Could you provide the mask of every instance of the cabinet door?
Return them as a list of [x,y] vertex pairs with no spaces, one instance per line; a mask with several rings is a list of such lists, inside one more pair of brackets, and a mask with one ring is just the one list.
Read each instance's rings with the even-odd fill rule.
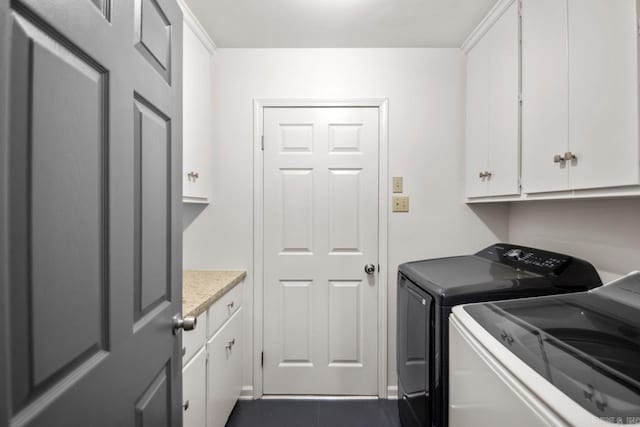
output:
[[488,179],[489,184],[488,195],[493,196],[519,194],[519,188],[519,73],[519,26],[518,3],[514,2],[493,26],[485,37],[489,43],[489,95],[487,99],[489,103],[489,129],[488,156],[490,177]]
[[224,427],[227,420],[241,392],[242,380],[242,309],[241,307],[207,344],[207,349],[209,353],[209,367],[207,377],[207,427]]
[[466,90],[467,98],[466,133],[466,191],[467,197],[480,197],[488,195],[488,179],[480,177],[480,173],[488,171],[489,110],[488,106],[489,92],[489,59],[488,50],[489,46],[486,36],[467,54],[467,86]]
[[183,427],[205,427],[206,421],[206,352],[203,346],[200,351],[183,369]]
[[207,49],[189,27],[185,24],[183,38],[183,131],[183,195],[184,201],[200,203],[208,202],[210,189],[209,184],[211,180],[211,129],[210,125],[211,119],[211,94],[210,55]]
[[568,0],[569,75],[569,149],[579,157],[570,169],[570,185],[574,189],[618,186],[638,183],[639,163],[638,140],[638,65],[636,0]]
[[568,146],[568,87],[567,4],[566,0],[523,0],[522,7],[522,92],[523,96],[522,115],[522,192],[530,193],[567,190],[569,186],[567,164],[554,162],[554,155],[566,153]]

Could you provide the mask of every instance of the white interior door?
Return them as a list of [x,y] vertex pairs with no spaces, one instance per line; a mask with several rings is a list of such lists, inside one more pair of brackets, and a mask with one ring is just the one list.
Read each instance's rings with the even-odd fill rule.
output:
[[264,108],[264,394],[345,395],[377,395],[378,273],[366,274],[364,266],[378,264],[378,188],[379,108]]

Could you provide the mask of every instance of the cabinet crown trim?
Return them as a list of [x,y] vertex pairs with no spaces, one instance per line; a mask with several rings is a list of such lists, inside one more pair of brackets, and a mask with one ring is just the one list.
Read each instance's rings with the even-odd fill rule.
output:
[[469,52],[488,31],[503,14],[516,0],[499,0],[478,25],[468,36],[461,46],[461,50],[467,55]]
[[176,0],[181,9],[183,13],[184,21],[190,28],[209,52],[211,56],[214,55],[217,48],[215,44],[211,38],[208,33],[192,11],[188,6],[184,0]]

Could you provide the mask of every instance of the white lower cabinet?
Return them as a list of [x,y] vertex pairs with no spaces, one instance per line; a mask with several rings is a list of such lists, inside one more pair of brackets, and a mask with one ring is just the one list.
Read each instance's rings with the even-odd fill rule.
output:
[[192,360],[191,359],[183,369],[183,427],[202,427],[206,425],[206,381],[207,353],[205,348],[203,347]]
[[240,395],[242,384],[242,350],[243,346],[242,327],[242,283],[240,283],[197,317],[197,326],[193,331],[183,332],[183,427],[223,427]]
[[212,338],[207,343],[210,363],[207,378],[207,427],[224,427],[228,417],[232,410],[240,394],[242,377],[242,309],[236,312],[225,326]]

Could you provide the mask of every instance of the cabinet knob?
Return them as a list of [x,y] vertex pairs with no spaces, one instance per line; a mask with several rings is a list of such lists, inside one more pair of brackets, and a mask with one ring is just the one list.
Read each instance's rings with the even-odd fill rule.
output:
[[194,181],[199,178],[199,173],[194,171],[190,171],[187,175],[189,181]]
[[183,405],[184,412],[185,411],[187,411],[189,407],[189,400],[187,400]]
[[228,303],[227,306],[229,309],[233,309],[234,305],[234,301],[232,301]]
[[570,152],[566,152],[564,155],[565,160],[568,161],[573,161],[578,159],[576,155],[574,153]]
[[234,346],[236,342],[235,338],[231,340],[225,345],[225,348],[229,350]]

